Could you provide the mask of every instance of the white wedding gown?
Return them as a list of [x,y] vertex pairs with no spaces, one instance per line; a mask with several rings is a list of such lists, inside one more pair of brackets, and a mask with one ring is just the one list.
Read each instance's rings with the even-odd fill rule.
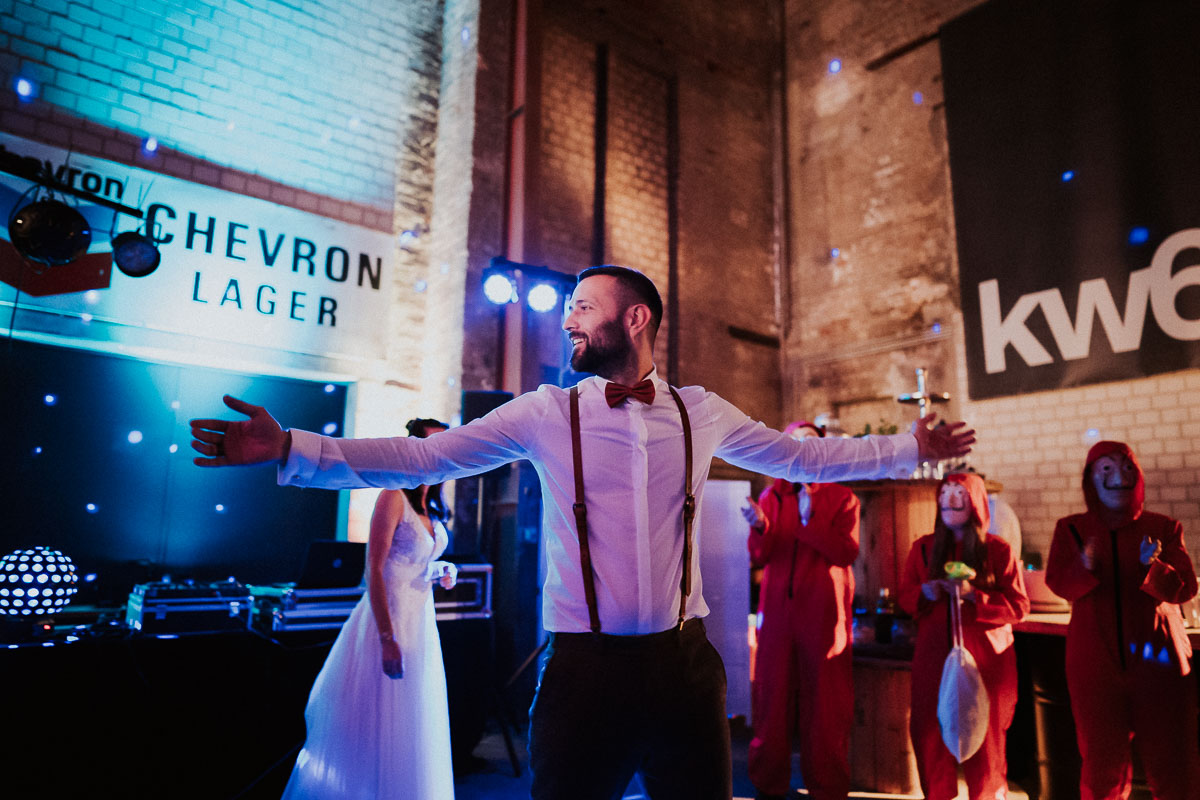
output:
[[447,530],[436,521],[432,537],[411,507],[405,502],[403,518],[397,527],[384,569],[390,613],[403,658],[403,678],[394,680],[384,674],[377,626],[366,593],[345,622],[312,689],[306,710],[307,740],[300,753],[283,796],[284,800],[452,800],[454,795],[445,676],[437,628],[428,565],[447,548]]

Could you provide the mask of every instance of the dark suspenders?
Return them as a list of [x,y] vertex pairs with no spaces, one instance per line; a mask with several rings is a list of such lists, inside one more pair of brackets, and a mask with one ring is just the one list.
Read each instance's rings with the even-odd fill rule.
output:
[[[595,588],[594,572],[590,555],[582,465],[581,432],[579,413],[579,393],[577,385],[570,390],[570,413],[575,489],[575,502],[572,507],[576,522],[580,551],[580,562],[591,631],[598,634],[601,630]],[[667,386],[680,412],[684,437],[685,465],[685,494],[682,511],[684,531],[679,624],[682,628],[685,617],[687,599],[691,592],[691,553],[693,545],[693,526],[696,502],[692,489],[693,454],[690,422],[686,408],[676,389]]]
[[576,522],[580,553],[580,561],[589,615],[590,628],[593,633],[599,633],[601,629],[598,612],[594,581],[594,573],[591,562],[588,540],[587,515],[584,497],[578,394],[578,386],[570,389],[570,408],[575,490],[575,502],[572,506]]

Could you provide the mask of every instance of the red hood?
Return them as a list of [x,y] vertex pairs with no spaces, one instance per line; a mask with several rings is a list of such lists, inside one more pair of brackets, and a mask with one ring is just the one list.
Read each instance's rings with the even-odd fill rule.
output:
[[965,486],[968,491],[973,514],[980,526],[981,535],[988,530],[990,523],[990,516],[988,499],[985,485],[983,480],[979,475],[972,473],[950,473],[944,477],[938,489],[939,497],[941,487],[948,484],[956,483]]
[[[1103,519],[1107,524],[1114,525],[1124,524],[1139,517],[1144,507],[1145,494],[1144,473],[1132,449],[1126,443],[1110,441],[1100,441],[1089,450],[1082,476],[1082,485],[1086,505],[1089,511]],[[1101,503],[1094,487],[1091,474],[1092,465],[1102,457],[1116,453],[1124,455],[1135,467],[1138,475],[1133,498],[1128,511],[1116,514]]]
[[798,420],[791,423],[782,431],[789,436],[795,431],[799,429],[806,428],[810,429],[820,437],[825,437],[825,429],[807,420]]

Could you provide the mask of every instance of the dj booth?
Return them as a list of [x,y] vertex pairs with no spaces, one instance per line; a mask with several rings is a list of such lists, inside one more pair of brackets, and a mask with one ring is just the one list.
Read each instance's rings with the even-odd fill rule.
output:
[[[296,589],[285,586],[249,587],[232,581],[213,584],[145,584],[136,586],[123,613],[112,610],[87,624],[69,625],[71,615],[61,616],[36,639],[0,644],[0,671],[6,678],[0,741],[5,763],[5,797],[114,796],[129,798],[279,798],[305,734],[303,714],[309,690],[343,621],[361,596],[362,588]],[[457,759],[469,754],[481,736],[489,713],[492,636],[490,564],[462,564],[456,590],[433,590],[447,672],[453,750]]]

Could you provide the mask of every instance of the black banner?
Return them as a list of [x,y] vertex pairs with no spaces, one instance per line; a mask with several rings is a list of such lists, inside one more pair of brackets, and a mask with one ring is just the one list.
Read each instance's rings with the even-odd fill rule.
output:
[[1132,378],[1200,365],[1200,55],[1200,3],[1169,0],[994,0],[945,25],[940,36],[970,395],[978,399]]

